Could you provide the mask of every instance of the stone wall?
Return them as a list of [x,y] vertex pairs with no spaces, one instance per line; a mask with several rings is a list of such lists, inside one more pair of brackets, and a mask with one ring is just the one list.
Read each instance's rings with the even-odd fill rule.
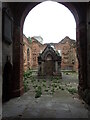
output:
[[66,37],[58,43],[54,45],[56,50],[60,50],[61,52],[62,60],[61,65],[61,69],[64,70],[72,70],[77,71],[78,69],[78,63],[76,51],[76,42],[75,41],[70,39],[69,37]]
[[[77,71],[78,69],[78,63],[76,51],[76,44],[75,40],[71,40],[69,37],[65,37],[62,41],[61,39],[61,42],[57,43],[51,43],[51,45],[53,45],[58,52],[59,49],[61,53],[60,53],[62,57],[61,68],[63,70],[72,70]],[[48,44],[42,44],[39,42],[33,37],[32,38],[32,42],[27,44],[27,40],[28,41],[26,37],[23,37],[24,41],[24,45],[25,43],[24,47],[26,46],[26,48],[24,48],[24,58],[25,56],[26,61],[24,61],[24,70],[26,70],[28,68],[27,65],[28,67],[27,62],[27,54],[26,56],[27,52],[26,51],[29,46],[31,52],[30,53],[30,57],[31,55],[30,60],[30,68],[35,69],[39,68],[38,67],[38,59],[39,53],[43,52],[47,45]],[[26,40],[26,44],[25,42]]]
[[[13,45],[13,39],[11,44],[8,43],[8,41],[7,43],[4,37],[2,35],[2,55],[3,53],[2,58],[2,72],[3,70],[8,56],[9,57],[11,62],[12,64],[13,51],[12,53]],[[2,11],[3,15],[5,11],[4,9],[8,7],[8,9],[7,13],[11,18],[12,16],[12,12],[8,6],[8,5],[9,4],[5,3],[3,4],[2,5]],[[3,22],[5,21],[2,21],[2,27],[4,23]]]
[[43,45],[33,38],[32,39],[32,69],[36,69],[38,66],[38,57]]
[[[2,101],[5,101],[11,98],[12,86],[11,88],[12,84],[12,74],[13,68],[12,70],[13,64],[13,50],[12,52],[13,48],[13,36],[11,39],[12,42],[8,42],[11,40],[9,39],[7,40],[5,35],[7,34],[10,29],[7,30],[7,28],[5,31],[4,27],[4,23],[5,25],[4,20],[5,20],[4,17],[6,16],[4,16],[7,12],[7,14],[11,19],[12,15],[13,17],[12,12],[7,3],[3,3],[2,6],[2,28],[3,26],[2,32],[2,36],[1,34],[2,38],[2,80],[3,78],[2,87]],[[8,24],[8,22],[6,21],[7,23],[5,24]],[[7,9],[8,7],[8,11]],[[9,64],[8,62],[9,60]]]
[[23,67],[24,71],[25,71],[30,68],[31,68],[32,64],[32,57],[31,44],[25,35],[23,35]]

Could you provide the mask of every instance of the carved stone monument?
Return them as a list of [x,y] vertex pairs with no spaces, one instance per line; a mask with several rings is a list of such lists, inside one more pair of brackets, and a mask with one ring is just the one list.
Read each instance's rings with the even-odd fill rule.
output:
[[61,78],[61,57],[58,51],[55,50],[54,47],[49,44],[48,44],[46,48],[44,50],[38,57],[38,75],[41,76],[60,76]]

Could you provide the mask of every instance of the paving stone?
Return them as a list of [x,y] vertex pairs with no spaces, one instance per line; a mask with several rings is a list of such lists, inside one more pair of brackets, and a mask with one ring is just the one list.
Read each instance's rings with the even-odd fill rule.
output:
[[[29,90],[29,91],[25,93],[25,94],[20,97],[15,98],[10,100],[7,102],[3,104],[3,118],[35,118],[90,118],[90,107],[85,107],[85,104],[82,104],[82,100],[80,99],[79,99],[78,95],[71,95],[68,91],[64,90],[57,90],[53,95],[47,94],[42,94],[40,98],[35,98],[35,92]],[[68,84],[71,80],[67,82]],[[68,78],[69,79],[70,75]],[[75,83],[74,85],[76,85]]]

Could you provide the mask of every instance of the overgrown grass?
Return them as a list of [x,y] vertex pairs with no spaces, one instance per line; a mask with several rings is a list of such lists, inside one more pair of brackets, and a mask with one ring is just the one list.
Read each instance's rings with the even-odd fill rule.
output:
[[[23,80],[25,93],[26,92],[29,90],[31,89],[29,88],[33,88],[35,92],[35,98],[39,98],[43,93],[44,91],[46,95],[47,94],[54,94],[58,89],[58,91],[62,90],[66,90],[70,93],[72,94],[77,93],[77,89],[74,87],[72,87],[72,84],[67,83],[67,84],[60,81],[62,80],[58,77],[56,76],[49,79],[51,80],[43,79],[36,79],[36,77],[32,75],[32,70],[27,70],[29,71],[24,72],[24,79]],[[66,73],[69,71],[65,71]],[[76,72],[72,72],[70,73],[74,73]]]
[[30,78],[32,75],[32,70],[30,69],[26,71],[25,71],[23,75],[24,79]]
[[29,86],[28,81],[26,80],[23,81],[24,85],[24,91],[26,92],[30,89]]
[[26,79],[29,78],[32,76],[32,70],[30,69],[26,71],[25,71],[23,75],[23,79],[24,77],[23,81],[24,87],[24,91],[26,92],[30,89],[29,86],[29,81]]

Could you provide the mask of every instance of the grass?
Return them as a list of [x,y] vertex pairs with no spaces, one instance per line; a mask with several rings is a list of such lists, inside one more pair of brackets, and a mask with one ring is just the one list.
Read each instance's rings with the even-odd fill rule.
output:
[[44,79],[39,79],[39,81],[36,77],[35,79],[35,76],[32,76],[32,72],[33,71],[29,70],[25,72],[24,73],[24,81],[23,79],[24,87],[24,91],[26,92],[32,88],[32,86],[35,92],[35,98],[37,98],[41,97],[41,95],[45,92],[47,94],[54,94],[58,89],[58,91],[63,90],[67,90],[70,94],[74,94],[77,93],[77,90],[74,86],[73,88],[71,83],[66,83],[68,84],[61,82],[60,78],[55,76],[55,77],[50,78],[50,80]]

